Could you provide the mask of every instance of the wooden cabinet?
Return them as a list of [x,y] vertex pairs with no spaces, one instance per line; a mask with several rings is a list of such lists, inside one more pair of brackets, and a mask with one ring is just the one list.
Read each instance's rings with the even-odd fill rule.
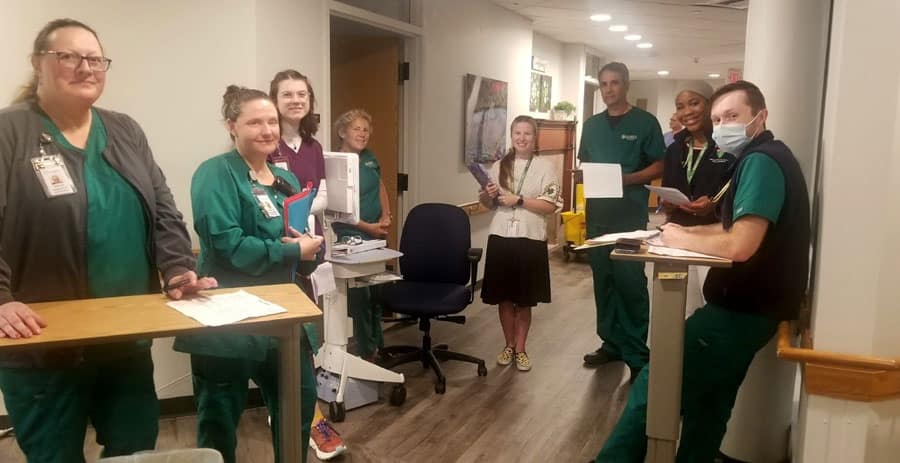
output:
[[[576,121],[560,121],[541,119],[537,119],[536,154],[548,160],[556,166],[557,175],[562,185],[563,211],[571,210],[573,202],[574,180],[573,173],[575,158]],[[548,244],[557,244],[559,233],[559,217],[557,213],[552,219],[548,220]]]

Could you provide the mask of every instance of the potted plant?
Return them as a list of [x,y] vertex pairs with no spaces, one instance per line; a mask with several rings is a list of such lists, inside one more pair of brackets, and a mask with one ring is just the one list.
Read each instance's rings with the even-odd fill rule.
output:
[[573,104],[567,101],[560,101],[553,107],[553,111],[550,117],[555,120],[574,120],[575,116],[575,112],[576,108]]

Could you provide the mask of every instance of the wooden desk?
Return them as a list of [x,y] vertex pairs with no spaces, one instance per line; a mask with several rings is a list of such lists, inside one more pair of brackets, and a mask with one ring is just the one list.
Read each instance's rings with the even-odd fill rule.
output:
[[268,335],[278,337],[281,348],[279,371],[280,404],[282,413],[281,451],[285,462],[301,462],[302,446],[308,444],[300,440],[300,396],[301,386],[300,355],[301,323],[319,320],[322,312],[293,284],[220,289],[203,292],[209,294],[243,290],[285,308],[287,312],[220,327],[207,327],[167,306],[168,299],[160,294],[37,303],[28,305],[43,317],[48,324],[41,335],[26,339],[13,340],[6,338],[0,339],[0,353],[37,348],[68,347],[132,340],[225,331]]
[[646,432],[648,441],[645,463],[674,463],[680,427],[685,308],[689,266],[696,265],[725,268],[733,263],[727,259],[688,258],[672,257],[650,254],[645,251],[635,254],[623,253],[615,250],[609,255],[615,260],[650,262],[654,263],[651,319],[650,324],[650,373],[648,389],[647,420]]

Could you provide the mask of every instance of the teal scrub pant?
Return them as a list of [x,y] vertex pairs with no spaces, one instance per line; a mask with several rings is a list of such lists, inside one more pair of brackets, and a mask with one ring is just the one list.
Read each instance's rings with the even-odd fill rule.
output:
[[348,311],[353,321],[353,337],[356,343],[356,354],[363,358],[369,358],[379,349],[383,347],[384,343],[381,323],[382,319],[382,313],[380,305],[374,303],[372,291],[368,286],[360,288],[349,288],[348,293]]
[[[252,379],[259,388],[271,418],[271,433],[276,463],[283,462],[280,453],[280,409],[278,379],[279,352],[274,348],[269,350],[266,359],[262,361],[191,354],[194,393],[198,412],[198,447],[216,449],[223,455],[226,463],[236,463],[237,429],[240,417],[245,407],[249,390],[247,381]],[[308,348],[301,348],[301,447],[303,451],[303,461],[306,461],[311,424],[317,395],[311,353]]]
[[153,365],[149,349],[120,355],[93,355],[98,349],[90,348],[85,351],[85,361],[77,366],[66,368],[0,368],[0,386],[18,444],[30,463],[76,463],[85,461],[83,451],[88,420],[96,430],[97,443],[103,446],[102,457],[121,456],[155,448],[159,424],[159,407],[153,380]]
[[602,349],[614,356],[622,359],[635,371],[639,371],[649,360],[649,350],[646,343],[649,323],[649,297],[647,289],[647,280],[644,270],[644,264],[639,262],[628,262],[610,259],[611,245],[589,249],[589,256],[593,277],[597,333],[603,342]]
[[[685,323],[682,401],[681,405],[683,418],[680,441],[676,461],[680,463],[708,463],[714,461],[725,433],[738,390],[757,351],[764,347],[775,334],[778,322],[760,315],[735,312],[708,304],[695,312]],[[648,365],[640,373],[632,388],[623,414],[596,459],[597,463],[643,463],[647,449],[646,425],[647,417],[647,394],[649,371]]]

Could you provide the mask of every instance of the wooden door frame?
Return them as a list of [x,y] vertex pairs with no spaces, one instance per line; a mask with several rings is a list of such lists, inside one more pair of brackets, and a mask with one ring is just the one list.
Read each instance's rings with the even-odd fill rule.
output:
[[[324,9],[323,43],[326,49],[323,66],[325,90],[321,105],[323,114],[329,114],[331,121],[336,115],[330,115],[331,99],[331,17],[337,17],[370,26],[397,34],[403,38],[404,58],[410,65],[410,79],[401,87],[400,100],[398,172],[407,174],[410,178],[409,187],[406,192],[397,192],[397,210],[393,211],[398,230],[398,239],[402,234],[402,230],[408,210],[418,203],[419,190],[419,158],[410,154],[420,152],[422,127],[421,122],[423,29],[420,25],[422,14],[421,0],[411,0],[410,24],[333,0],[328,0],[328,7]],[[330,124],[322,124],[328,128],[325,134],[327,140],[331,139],[331,129]]]

